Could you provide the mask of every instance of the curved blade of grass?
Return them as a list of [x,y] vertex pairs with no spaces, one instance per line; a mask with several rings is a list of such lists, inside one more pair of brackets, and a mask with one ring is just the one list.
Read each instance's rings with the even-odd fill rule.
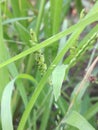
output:
[[12,80],[12,81],[8,83],[6,87],[4,89],[3,96],[2,94],[1,107],[1,116],[2,126],[2,130],[13,130],[12,116],[11,109],[11,97],[13,92],[14,86],[15,81],[18,79],[22,78],[23,79],[27,79],[31,81],[37,85],[37,81],[31,76],[26,74],[21,74],[19,75]]
[[[3,41],[2,26],[1,20],[2,18],[0,13],[0,27],[1,25],[0,30],[0,62],[8,59],[9,57],[10,59],[10,55],[7,48],[6,47]],[[3,89],[9,81],[9,76],[8,75],[7,68],[4,68],[0,69],[0,96],[2,95],[2,91]],[[25,90],[23,85],[21,81],[18,81],[17,84],[17,86],[23,101],[25,106],[26,106],[27,102],[28,102],[27,99]],[[13,63],[9,65],[8,64],[8,69],[10,74],[11,74],[12,77],[16,77],[18,74],[17,68],[16,67],[14,63]],[[1,101],[1,97],[0,98]],[[0,5],[1,6],[1,3]],[[1,7],[0,8],[1,10]]]
[[19,78],[28,79],[29,80],[33,82],[31,83],[34,83],[36,85],[39,83],[35,80],[37,79],[32,78],[34,77],[27,74],[20,74],[16,77]]
[[64,36],[65,36],[73,32],[76,28],[80,27],[81,28],[84,26],[86,26],[91,23],[97,20],[98,20],[98,12],[96,13],[95,13],[89,17],[82,20],[78,23],[72,26],[66,30],[55,35],[44,41],[40,44],[36,45],[36,46],[29,49],[10,59],[1,64],[0,63],[0,68],[1,68],[7,65],[7,64],[11,64],[10,63],[15,61],[25,56],[27,56],[27,55],[40,49],[50,45],[54,42],[58,40]]
[[65,121],[66,123],[79,129],[80,130],[94,130],[96,129],[92,127],[94,126],[90,125],[90,124],[84,117],[77,112],[75,111],[73,111],[68,117]]
[[13,88],[14,90],[13,85],[15,81],[15,79],[13,80],[5,87],[1,101],[1,115],[2,129],[5,130],[13,130],[12,116],[10,107],[11,103],[11,99]]
[[20,17],[16,18],[8,19],[2,22],[2,25],[5,25],[10,23],[14,23],[18,21],[27,20],[33,18],[31,17]]
[[[7,84],[9,80],[9,76],[7,80],[6,79],[8,75],[7,73],[8,73],[6,68],[2,68],[4,69],[0,69],[0,76],[1,74],[0,79],[0,86],[1,84],[0,89],[0,97],[2,94],[1,95],[2,91],[2,88],[6,86],[6,82]],[[3,43],[4,43],[2,39],[4,38],[1,38],[2,36],[2,34],[0,34],[0,41],[1,39],[2,41],[0,43],[1,44],[0,49],[0,61],[3,61],[6,59],[10,58],[10,55],[6,47]],[[22,98],[25,105],[25,107],[27,103],[27,99],[25,91],[23,87],[23,85],[21,81],[18,81],[17,84],[18,89]],[[16,67],[15,64],[11,63],[13,64],[8,65],[8,69],[10,74],[11,74],[12,77],[14,77],[18,75],[18,72]],[[1,33],[2,29],[2,27],[0,27],[1,31],[0,29],[0,33]],[[2,19],[1,17],[0,20]],[[0,8],[1,10],[1,6]],[[0,25],[2,25],[1,23]],[[2,57],[2,60],[1,59]]]

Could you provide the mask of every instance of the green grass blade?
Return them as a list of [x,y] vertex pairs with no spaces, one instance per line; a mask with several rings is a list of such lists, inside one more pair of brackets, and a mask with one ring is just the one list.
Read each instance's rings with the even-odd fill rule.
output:
[[8,19],[2,22],[2,25],[5,25],[10,23],[14,23],[19,21],[28,20],[32,18],[33,17],[18,17],[20,18],[16,18]]
[[39,130],[46,130],[47,126],[50,113],[53,100],[53,96],[54,95],[50,94],[46,103],[45,104],[45,110],[42,118],[41,125]]
[[86,26],[91,23],[97,20],[98,20],[98,13],[96,13],[94,14],[89,17],[82,20],[78,23],[72,26],[66,30],[53,36],[46,40],[41,43],[42,44],[36,45],[36,46],[31,48],[27,50],[12,58],[1,64],[0,63],[0,68],[1,68],[7,65],[7,64],[11,64],[10,63],[15,61],[27,55],[40,49],[50,45],[54,42],[58,40],[64,36],[65,36],[71,33],[77,28],[79,27],[82,28],[82,26]]
[[[1,8],[1,2],[0,4],[0,63],[3,62],[3,61],[8,59],[6,51],[6,47],[3,40],[3,32],[2,21]],[[0,100],[1,102],[1,98],[2,92],[5,86],[9,81],[9,74],[7,68],[6,67],[1,69],[0,70]]]
[[37,83],[37,82],[32,76],[25,74],[21,74],[19,75],[12,80],[12,81],[8,83],[4,90],[1,102],[1,114],[2,128],[4,130],[13,130],[12,116],[11,109],[11,97],[13,92],[14,86],[14,82],[15,84],[16,79],[22,79],[20,78],[24,79],[28,79],[29,80],[36,85]]
[[83,9],[82,1],[81,0],[79,1],[80,0],[75,0],[75,2],[78,14],[80,14],[82,9]]
[[32,84],[33,82],[36,86],[38,83],[34,77],[27,74],[19,74],[18,77],[19,78],[27,79],[31,81],[32,81]]
[[[60,28],[62,20],[62,12],[63,0],[53,0],[55,1],[51,0],[50,1],[50,15],[51,23],[49,23],[53,25],[51,25],[52,27],[52,34],[51,35],[57,34],[60,30]],[[58,48],[58,44],[54,45],[56,44],[53,43],[50,50],[51,50],[52,56],[51,60],[53,61],[54,58],[57,54]],[[55,42],[58,43],[58,41]]]
[[95,130],[95,128],[93,128],[92,124],[91,126],[89,122],[88,124],[88,121],[81,115],[77,112],[75,111],[73,111],[68,117],[65,121],[66,123],[79,129],[80,130]]
[[[9,77],[8,72],[9,70],[9,74],[10,73],[12,77],[14,77],[18,75],[18,72],[16,67],[15,64],[11,63],[13,64],[8,65],[8,68],[4,68],[0,69],[0,97],[2,94],[3,89],[9,81]],[[0,44],[0,62],[1,62],[8,59],[9,57],[10,59],[10,53],[9,55],[8,50],[4,44],[3,40],[2,27],[1,18],[2,20],[1,15],[1,7],[0,8],[0,41],[1,39]],[[26,94],[24,89],[23,86],[22,82],[20,81],[18,81],[17,84],[18,88],[22,98],[25,105],[26,107],[27,101]],[[0,99],[1,101],[1,96]],[[0,5],[1,6],[1,4]]]
[[18,22],[17,23],[16,21],[15,26],[20,38],[25,44],[26,45],[30,47],[31,47],[30,39],[31,39],[29,32],[23,25]]
[[50,3],[51,1],[51,8],[50,6],[51,12],[52,26],[52,31],[53,29],[52,33],[55,34],[59,31],[61,23],[61,19],[62,15],[61,17],[62,12],[63,0],[53,0],[55,1],[51,0]]
[[15,79],[13,80],[5,87],[2,98],[1,103],[1,114],[2,128],[4,130],[13,130],[12,116],[10,107],[11,103],[11,98],[14,87],[13,89],[13,85],[15,81]]
[[[20,16],[25,17],[27,16],[28,4],[26,0],[14,0],[16,1],[11,0],[11,4],[13,12],[12,12],[14,17],[22,17]],[[28,21],[20,21],[22,24],[26,26],[27,22]]]
[[[18,0],[14,1],[12,0],[8,1],[4,0],[4,1],[0,3],[3,6],[0,8],[2,12],[0,18],[3,19],[0,22],[0,92],[1,90],[0,96],[2,96],[1,105],[1,110],[0,129],[6,130],[9,129],[14,130],[12,129],[23,130],[27,129],[34,130],[38,129],[41,130],[46,130],[55,129],[55,127],[59,130],[63,128],[69,130],[82,130],[83,123],[87,129],[94,130],[93,125],[97,130],[96,116],[98,104],[96,103],[92,106],[90,98],[85,97],[89,95],[88,90],[86,96],[84,95],[86,90],[89,89],[86,83],[80,93],[76,94],[75,91],[77,88],[77,80],[81,81],[81,69],[85,67],[88,58],[91,57],[91,53],[87,52],[86,55],[82,55],[88,50],[92,51],[96,50],[95,56],[97,55],[97,51],[95,48],[94,44],[89,44],[89,41],[95,41],[91,43],[97,42],[97,35],[98,25],[96,25],[98,20],[98,1],[93,3],[89,1],[90,6],[92,5],[91,10],[87,12],[87,15],[79,19],[75,19],[73,12],[77,7],[79,12],[80,12],[82,5],[79,9],[78,4],[81,4],[81,1],[75,0],[77,3],[77,5],[73,5],[73,0],[52,0],[48,1],[42,0],[28,0]],[[28,29],[34,29],[39,41],[34,47],[32,44],[33,42]],[[35,53],[42,51],[36,63]],[[32,21],[32,19],[26,20],[25,18],[32,15],[37,17]],[[95,76],[97,75],[97,65],[93,72],[94,76],[94,80],[97,80]],[[34,75],[35,79],[32,76],[24,74],[19,75],[19,72],[25,72]],[[67,24],[66,25],[65,17],[71,23],[69,23],[71,27],[66,28]],[[43,72],[45,66],[43,65],[47,65],[47,68],[44,73],[41,77],[40,67]],[[72,121],[74,117],[78,120],[76,124]],[[10,79],[14,79],[9,83],[10,87],[6,87]],[[77,67],[72,69],[71,68],[75,65],[77,65],[79,69],[76,71]],[[74,20],[78,21],[77,24],[72,25]],[[78,113],[78,112],[82,112],[86,119]],[[9,44],[8,41],[2,41],[6,39],[13,42]],[[74,48],[74,53],[71,53],[71,48]],[[64,83],[62,89],[61,88],[62,81]],[[64,22],[63,30],[61,28],[61,24],[62,26]],[[15,84],[15,88],[13,94],[14,82]],[[90,119],[90,126],[87,120]],[[76,86],[74,90],[70,89]],[[4,24],[1,22],[3,21],[7,23]],[[16,83],[16,79],[20,79]],[[69,123],[66,123],[68,118]],[[70,15],[71,13],[71,17],[66,17]],[[27,79],[31,80],[29,83]],[[91,88],[91,95],[93,96],[92,92]],[[55,100],[52,99],[54,95]],[[88,109],[90,105],[92,108]],[[79,61],[79,60],[81,60],[81,65]],[[5,110],[7,106],[8,110]],[[78,13],[77,11],[75,17]],[[50,79],[53,78],[53,81]],[[71,101],[72,103],[72,108],[71,105]],[[17,61],[14,63],[12,62]],[[61,90],[61,97],[60,95]],[[15,42],[17,40],[17,43]]]
[[14,17],[20,17],[21,15],[19,4],[19,0],[15,1],[11,0],[12,10],[13,8],[13,13]]
[[93,104],[84,115],[84,117],[88,120],[92,118],[98,111],[98,102],[94,104]]
[[40,7],[38,16],[37,21],[36,27],[36,31],[37,37],[39,34],[40,28],[43,16],[42,18],[44,10],[44,8],[46,0],[41,0],[40,3]]

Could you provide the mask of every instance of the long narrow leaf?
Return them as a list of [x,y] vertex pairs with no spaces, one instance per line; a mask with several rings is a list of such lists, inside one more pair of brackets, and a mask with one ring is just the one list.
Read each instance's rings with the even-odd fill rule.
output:
[[[0,63],[4,61],[5,60],[7,60],[8,56],[7,58],[6,47],[3,40],[3,33],[2,20],[1,7],[1,2],[0,4]],[[5,86],[9,81],[9,74],[7,68],[6,67],[1,69],[0,70],[0,100],[1,102],[1,98],[2,92]]]
[[1,68],[7,65],[7,64],[11,64],[10,63],[15,61],[25,56],[26,56],[31,53],[36,51],[37,50],[38,50],[42,48],[50,45],[54,42],[58,40],[64,36],[65,36],[73,32],[76,28],[80,27],[81,29],[84,25],[84,27],[93,22],[97,20],[98,20],[98,12],[95,13],[89,17],[82,20],[78,23],[72,26],[66,30],[53,36],[50,38],[42,42],[41,44],[37,45],[36,46],[31,48],[27,50],[12,58],[1,64],[0,63],[0,68]]
[[5,87],[2,98],[1,103],[1,114],[2,128],[4,130],[13,130],[12,116],[10,107],[11,103],[11,99],[13,88],[14,90],[13,85],[15,81],[15,79],[13,80]]
[[95,130],[95,128],[91,127],[93,126],[89,124],[91,123],[87,123],[89,122],[81,115],[77,112],[75,111],[73,111],[68,117],[65,122],[68,124],[77,128],[80,130]]
[[21,74],[19,75],[10,82],[9,82],[5,88],[4,89],[3,96],[2,94],[1,107],[1,116],[2,126],[2,130],[13,130],[12,116],[11,109],[11,97],[13,92],[14,86],[14,82],[15,84],[16,79],[22,79],[20,78],[24,79],[28,79],[34,83],[37,84],[36,80],[32,77],[29,75],[25,74]]

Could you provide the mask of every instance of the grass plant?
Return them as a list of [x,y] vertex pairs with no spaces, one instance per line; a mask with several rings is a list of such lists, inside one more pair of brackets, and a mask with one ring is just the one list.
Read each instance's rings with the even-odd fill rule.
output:
[[96,91],[96,97],[93,93],[94,89],[98,84],[98,40],[98,24],[97,26],[98,18],[98,1],[94,2],[88,2],[90,7],[92,4],[92,8],[84,12],[87,6],[85,2],[85,8],[82,0],[78,1],[78,0],[38,0],[31,1],[33,0],[12,0],[8,1],[4,0],[0,2],[0,100],[1,104],[0,115],[0,130],[68,130],[97,130],[98,126],[98,88]]

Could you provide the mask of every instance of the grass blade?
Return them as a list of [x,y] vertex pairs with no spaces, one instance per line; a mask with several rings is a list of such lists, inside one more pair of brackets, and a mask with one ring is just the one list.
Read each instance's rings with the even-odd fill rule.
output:
[[36,31],[37,37],[39,35],[40,27],[43,16],[42,18],[44,10],[44,7],[46,0],[41,0],[40,3],[40,7],[38,16],[37,21],[36,27]]
[[13,130],[12,116],[11,109],[11,97],[13,92],[14,86],[14,82],[15,84],[16,79],[22,79],[20,78],[24,79],[27,79],[31,81],[36,84],[37,84],[36,80],[31,76],[26,74],[21,74],[19,75],[12,80],[12,81],[8,83],[4,90],[1,102],[1,114],[2,128],[4,130]]
[[33,17],[20,17],[18,18],[19,17],[16,18],[8,19],[4,21],[3,21],[2,25],[5,25],[10,23],[14,23],[18,21],[21,21],[31,19]]
[[95,115],[98,111],[98,102],[96,103],[88,109],[88,111],[84,114],[85,118],[89,120],[90,118],[91,120],[91,117]]
[[1,114],[2,128],[4,130],[13,130],[12,116],[10,107],[11,103],[11,98],[14,87],[13,89],[13,85],[15,81],[15,79],[13,80],[5,87],[2,98],[1,103]]
[[[6,51],[6,49],[3,39],[3,32],[2,21],[1,8],[1,2],[0,4],[0,63],[3,62],[3,61],[8,59]],[[0,70],[0,100],[1,102],[1,98],[2,92],[5,86],[9,81],[9,74],[7,68],[6,67],[1,69]]]
[[58,40],[64,36],[65,36],[73,32],[76,28],[80,27],[81,29],[84,25],[84,27],[93,22],[97,20],[98,20],[98,12],[94,14],[89,17],[82,20],[78,23],[72,26],[66,30],[53,36],[46,40],[41,43],[42,44],[36,45],[36,46],[31,48],[27,50],[12,58],[1,64],[0,63],[0,68],[1,68],[7,65],[7,64],[11,64],[10,63],[15,61],[23,57],[27,56],[27,55],[40,49],[50,45],[54,42]]
[[89,122],[82,116],[77,112],[75,111],[73,111],[68,117],[65,122],[68,124],[77,128],[80,130],[95,130],[95,128],[94,128],[89,124],[91,123],[87,123]]

